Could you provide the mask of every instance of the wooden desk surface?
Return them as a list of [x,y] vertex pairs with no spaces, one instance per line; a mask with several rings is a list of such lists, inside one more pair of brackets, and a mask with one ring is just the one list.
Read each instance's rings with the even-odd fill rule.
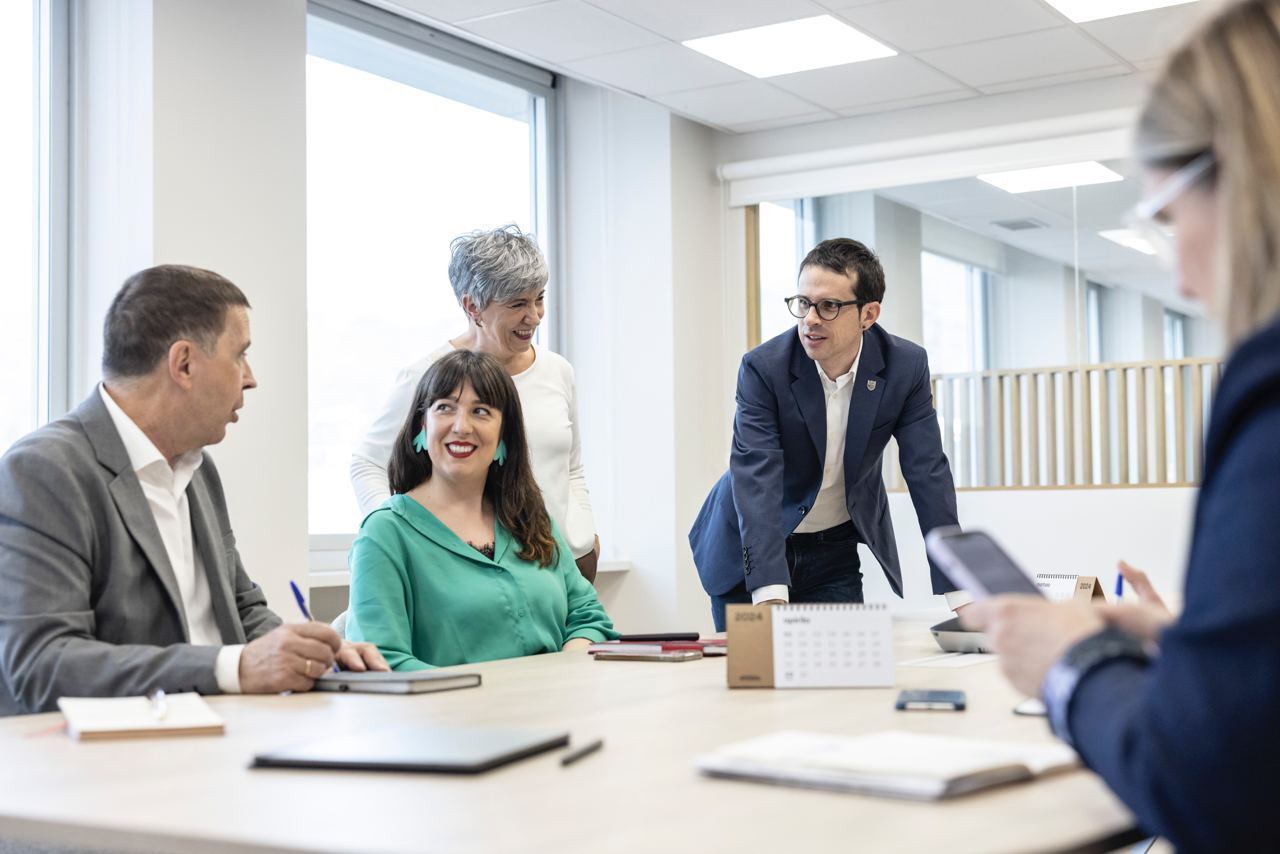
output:
[[[595,662],[581,652],[508,660],[458,668],[483,673],[482,688],[417,696],[331,694],[210,697],[210,703],[227,721],[226,736],[77,743],[56,730],[60,713],[0,719],[0,837],[28,837],[66,844],[162,851],[525,852],[780,852],[873,851],[1020,852],[1067,849],[1131,828],[1132,817],[1095,776],[1082,770],[943,803],[928,804],[705,778],[694,770],[694,757],[726,743],[787,727],[858,734],[891,728],[1013,740],[1050,740],[1045,720],[1012,715],[1018,697],[991,663],[950,670],[899,666],[894,689],[796,690],[728,690],[722,657],[685,663]],[[403,723],[567,728],[577,742],[603,736],[605,749],[565,769],[554,751],[476,777],[248,769],[253,754],[305,739]],[[892,701],[903,688],[956,688],[968,691],[967,712],[896,712]],[[895,623],[897,661],[937,653],[924,623]]]

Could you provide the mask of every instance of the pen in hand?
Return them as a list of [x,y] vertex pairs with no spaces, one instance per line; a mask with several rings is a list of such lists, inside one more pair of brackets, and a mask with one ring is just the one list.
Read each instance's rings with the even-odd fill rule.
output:
[[[294,581],[290,580],[290,586],[296,601],[303,616],[307,621],[312,621],[313,619],[306,604],[302,593]],[[335,662],[331,670],[336,673],[340,671],[339,665]]]
[[1114,592],[1115,600],[1118,602],[1122,600],[1124,579],[1123,575],[1117,574]]

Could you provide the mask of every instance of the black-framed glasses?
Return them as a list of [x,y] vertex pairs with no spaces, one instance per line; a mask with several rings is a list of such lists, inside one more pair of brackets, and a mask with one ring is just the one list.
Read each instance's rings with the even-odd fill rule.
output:
[[784,299],[791,314],[797,318],[803,319],[808,313],[811,308],[816,308],[818,314],[821,319],[828,321],[834,320],[844,307],[853,305],[860,306],[865,302],[857,299],[845,301],[827,299],[812,301],[801,295],[795,295]]

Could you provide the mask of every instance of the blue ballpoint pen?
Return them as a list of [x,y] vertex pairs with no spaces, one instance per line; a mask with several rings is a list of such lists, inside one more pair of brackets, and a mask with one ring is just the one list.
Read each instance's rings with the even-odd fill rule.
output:
[[[306,604],[302,593],[294,581],[290,580],[289,584],[302,614],[305,619],[309,621],[313,619]],[[339,668],[336,661],[332,668],[333,672],[339,672]]]
[[1122,599],[1123,591],[1123,582],[1124,580],[1123,575],[1117,574],[1114,593],[1116,601],[1120,601]]

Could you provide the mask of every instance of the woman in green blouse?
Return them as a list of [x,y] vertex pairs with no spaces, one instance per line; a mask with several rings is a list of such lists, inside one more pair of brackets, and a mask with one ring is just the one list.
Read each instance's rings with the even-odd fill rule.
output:
[[389,468],[392,497],[365,519],[350,554],[351,606],[346,630],[348,638],[375,643],[394,670],[411,670],[574,649],[618,636],[590,584],[581,576],[568,547],[552,523],[531,472],[519,398],[511,378],[491,355],[457,350],[434,363],[419,382],[412,408],[393,448]]

